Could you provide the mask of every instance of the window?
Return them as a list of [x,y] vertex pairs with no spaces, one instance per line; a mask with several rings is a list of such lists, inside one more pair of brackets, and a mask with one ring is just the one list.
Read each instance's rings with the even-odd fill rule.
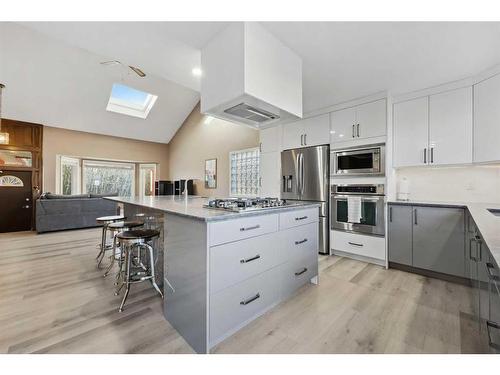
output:
[[29,151],[20,151],[0,150],[0,166],[5,167],[5,166],[22,167],[32,167],[32,153]]
[[145,119],[155,103],[158,97],[154,95],[141,91],[132,88],[124,85],[115,83],[112,88],[111,93],[106,110],[109,111],[140,118]]
[[79,159],[62,156],[60,158],[60,164],[59,193],[64,195],[68,195],[79,194],[81,191],[81,182],[80,184],[81,176],[80,161]]
[[120,196],[133,196],[135,193],[135,164],[129,163],[83,160],[82,172],[83,178],[83,193],[104,194],[112,194],[116,193]]
[[229,158],[230,160],[230,192],[231,196],[257,196],[259,192],[259,174],[260,176],[259,167],[260,163],[259,161],[260,157],[258,148],[253,148],[244,150],[230,152]]
[[155,195],[154,191],[155,187],[154,183],[156,179],[156,164],[140,164],[139,169],[139,196],[153,196]]

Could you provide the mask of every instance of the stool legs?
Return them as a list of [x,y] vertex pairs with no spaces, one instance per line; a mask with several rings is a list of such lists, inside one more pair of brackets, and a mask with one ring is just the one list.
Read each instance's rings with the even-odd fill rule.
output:
[[132,249],[131,247],[127,246],[126,252],[125,259],[126,264],[125,279],[119,289],[125,284],[126,286],[125,292],[121,303],[119,308],[119,312],[123,312],[122,311],[130,290],[130,279],[131,275],[130,272],[131,266],[131,262],[132,258],[130,253]]
[[100,258],[100,257],[104,251],[106,236],[106,224],[103,224],[102,229],[101,243],[99,248],[100,250],[97,256],[96,255],[96,260]]
[[112,254],[109,266],[107,268],[104,274],[104,277],[106,277],[109,273],[113,267],[115,263],[115,258],[117,254],[117,239],[116,234],[113,238],[113,243]]
[[158,286],[156,282],[155,276],[155,272],[154,257],[153,249],[150,245],[146,244],[145,245],[149,251],[150,266],[150,270],[152,278],[151,277],[151,282],[153,286],[163,299],[163,294]]

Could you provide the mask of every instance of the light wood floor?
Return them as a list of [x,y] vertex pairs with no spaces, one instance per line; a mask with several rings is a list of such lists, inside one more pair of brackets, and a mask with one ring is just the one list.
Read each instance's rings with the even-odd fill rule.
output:
[[[320,257],[320,286],[307,285],[292,298],[273,309],[216,347],[212,352],[219,353],[475,353],[488,352],[485,337],[477,334],[476,327],[471,318],[471,295],[468,287],[428,278],[396,270],[386,270],[381,267],[339,257]],[[117,313],[120,298],[113,295],[113,277],[102,278],[103,271],[95,268],[96,245],[100,234],[99,228],[39,235],[32,233],[0,234],[0,353],[192,353],[191,349],[163,317],[161,300],[148,285],[133,285],[125,312]]]

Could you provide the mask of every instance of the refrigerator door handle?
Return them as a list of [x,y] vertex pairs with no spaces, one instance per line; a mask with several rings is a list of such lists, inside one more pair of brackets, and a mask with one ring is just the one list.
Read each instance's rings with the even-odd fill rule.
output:
[[301,156],[301,199],[304,192],[304,157],[302,153]]
[[301,154],[299,152],[296,157],[296,168],[295,173],[296,177],[296,181],[297,195],[300,195],[300,189],[301,185],[300,176],[300,158]]

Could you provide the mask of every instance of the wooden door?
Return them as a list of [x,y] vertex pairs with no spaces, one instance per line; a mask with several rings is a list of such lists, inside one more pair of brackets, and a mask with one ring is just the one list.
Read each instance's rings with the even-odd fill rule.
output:
[[32,190],[32,171],[22,171],[0,170],[0,205],[1,209],[0,220],[0,232],[10,232],[32,230],[33,197]]

